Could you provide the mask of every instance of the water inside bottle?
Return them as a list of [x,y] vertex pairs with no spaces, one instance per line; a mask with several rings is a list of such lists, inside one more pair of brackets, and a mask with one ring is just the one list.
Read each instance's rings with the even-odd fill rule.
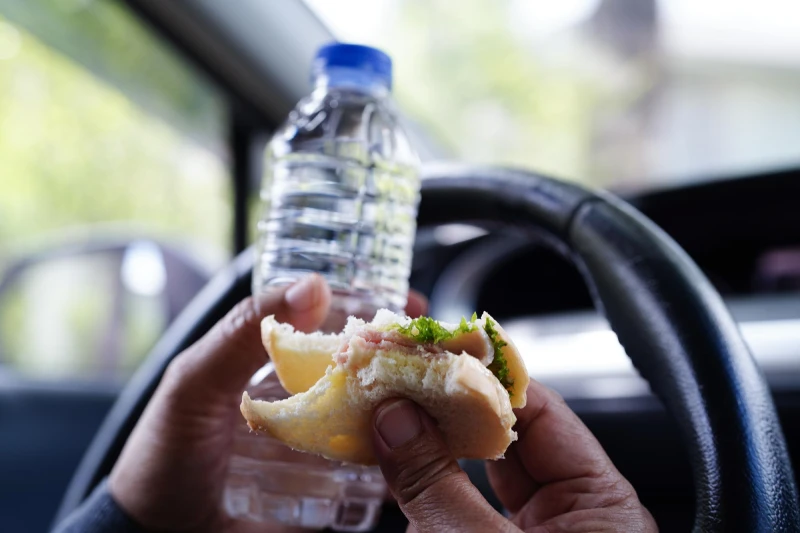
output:
[[378,309],[383,307],[398,311],[404,307],[408,289],[408,280],[416,219],[418,175],[415,167],[376,164],[369,167],[330,156],[314,154],[293,154],[273,162],[272,186],[263,188],[265,211],[259,226],[259,260],[254,273],[254,288],[266,292],[275,287],[290,284],[306,273],[316,272],[325,277],[335,294],[334,313],[369,318]]
[[[243,421],[238,425],[234,439],[234,452],[230,461],[223,501],[226,511],[232,518],[265,523],[274,522],[301,527],[316,529],[327,527],[340,531],[366,531],[374,526],[388,492],[379,468],[331,462],[315,455],[295,451],[267,435],[252,433]],[[290,395],[281,387],[275,372],[269,372],[263,380],[247,389],[253,398],[269,401],[284,399]]]

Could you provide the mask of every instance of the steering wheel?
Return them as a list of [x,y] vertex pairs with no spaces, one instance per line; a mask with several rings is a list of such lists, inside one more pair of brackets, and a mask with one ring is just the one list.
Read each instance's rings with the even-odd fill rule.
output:
[[[676,421],[691,462],[695,491],[695,531],[793,531],[800,522],[797,491],[786,446],[767,384],[721,298],[696,265],[671,238],[632,207],[613,196],[519,170],[443,164],[425,169],[418,223],[419,227],[458,222],[484,226],[513,225],[540,239],[576,263],[592,293],[598,309],[604,313],[631,360]],[[87,451],[65,495],[58,517],[62,518],[80,504],[111,469],[170,360],[195,341],[241,299],[249,294],[253,255],[248,250],[211,281],[176,320],[123,391]]]

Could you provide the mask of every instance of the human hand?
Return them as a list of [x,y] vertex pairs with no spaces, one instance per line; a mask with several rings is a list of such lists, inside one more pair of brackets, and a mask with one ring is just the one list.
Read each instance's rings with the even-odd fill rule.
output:
[[[200,340],[173,360],[125,446],[110,476],[109,489],[116,502],[137,522],[147,530],[192,532],[199,531],[252,531],[254,525],[235,521],[229,518],[220,505],[236,426],[245,423],[239,409],[242,393],[251,377],[268,360],[260,336],[260,320],[273,313],[279,321],[291,323],[296,329],[308,332],[319,328],[328,313],[331,297],[330,289],[320,276],[313,275],[288,288],[258,300],[249,298],[241,302]],[[417,316],[425,311],[426,303],[420,295],[411,294],[407,313]],[[258,531],[287,531],[292,529],[276,526],[270,529],[258,523]]]
[[422,532],[437,531],[525,531],[531,533],[590,532],[656,532],[657,527],[649,512],[640,503],[634,489],[613,465],[597,440],[557,393],[532,380],[527,391],[527,406],[516,411],[519,440],[510,446],[502,460],[487,462],[488,477],[496,494],[511,516],[510,520],[495,511],[472,484],[447,449],[432,419],[420,408],[408,400],[398,399],[388,400],[376,409],[373,419],[375,452],[390,489],[410,522],[409,530]]

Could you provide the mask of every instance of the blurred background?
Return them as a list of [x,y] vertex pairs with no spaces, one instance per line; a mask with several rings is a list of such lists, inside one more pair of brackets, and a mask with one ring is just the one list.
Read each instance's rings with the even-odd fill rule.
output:
[[170,321],[230,256],[231,193],[225,138],[227,106],[216,88],[122,5],[113,1],[55,0],[1,0],[0,5],[0,359],[3,365],[24,373],[53,378],[80,378],[115,381],[128,377]]
[[[105,0],[0,0],[0,374],[121,383],[129,376],[173,318],[233,253],[230,106],[218,86],[120,2]],[[338,39],[380,46],[395,59],[396,96],[428,156],[516,166],[625,193],[800,164],[800,4],[793,0],[730,1],[720,0],[463,0],[456,10],[445,0],[308,0],[307,4]]]
[[[39,531],[48,527],[75,468],[119,392],[167,328],[213,276],[253,241],[264,141],[308,89],[308,69],[317,47],[334,39],[379,46],[395,61],[395,95],[415,144],[425,160],[447,159],[515,166],[613,191],[628,199],[681,244],[724,296],[775,393],[792,454],[800,458],[800,297],[800,142],[800,1],[791,0],[183,0],[0,0],[0,480],[0,531]],[[433,313],[450,318],[486,309],[503,322],[528,357],[529,370],[565,395],[659,519],[676,516],[677,530],[688,530],[693,510],[691,479],[677,431],[596,311],[576,269],[564,259],[510,230],[488,234],[469,226],[446,226],[418,232],[412,285],[430,296]],[[536,298],[520,298],[520,286]]]
[[514,165],[619,191],[724,176],[796,164],[800,158],[796,139],[800,129],[800,3],[792,0],[741,1],[695,0],[464,0],[455,11],[450,2],[418,0],[308,0],[310,4],[341,39],[370,43],[386,49],[396,62],[396,96],[428,135],[459,159]]

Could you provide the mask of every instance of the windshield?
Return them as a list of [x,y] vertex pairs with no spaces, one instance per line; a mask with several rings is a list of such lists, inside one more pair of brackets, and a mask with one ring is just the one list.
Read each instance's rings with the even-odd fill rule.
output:
[[340,40],[365,43],[383,48],[395,59],[395,95],[404,109],[448,155],[467,161],[520,166],[560,177],[620,190],[736,176],[800,164],[800,3],[795,0],[762,0],[758,2],[732,2],[725,0],[463,0],[457,3],[446,0],[306,0]]

